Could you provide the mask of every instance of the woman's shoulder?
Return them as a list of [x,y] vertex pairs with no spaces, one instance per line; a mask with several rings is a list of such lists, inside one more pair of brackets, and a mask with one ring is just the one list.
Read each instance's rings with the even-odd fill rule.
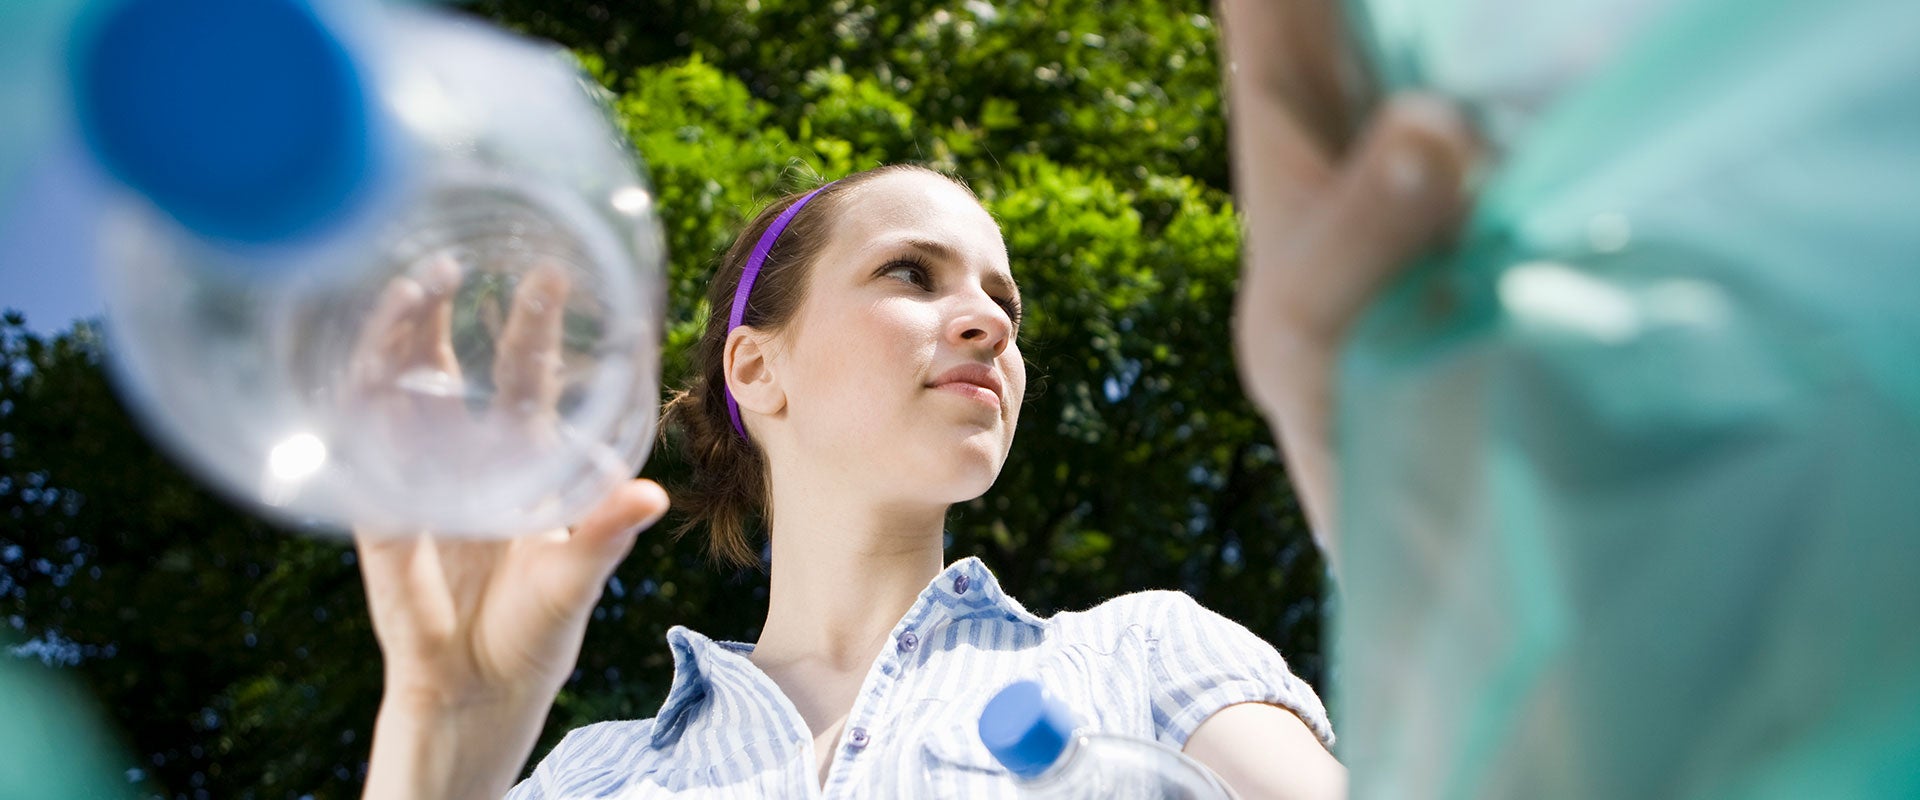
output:
[[1205,606],[1189,594],[1176,590],[1147,590],[1114,597],[1085,610],[1058,613],[1048,620],[1051,637],[1060,643],[1136,641],[1152,652],[1159,652],[1168,647],[1205,649],[1242,656],[1280,657],[1275,648],[1242,624]]
[[573,729],[540,761],[530,777],[509,793],[507,800],[544,800],[548,798],[612,796],[633,777],[653,771],[649,767],[660,760],[654,740],[655,718],[640,720],[623,720],[594,723]]
[[617,763],[632,764],[645,761],[650,753],[656,749],[653,735],[656,729],[656,718],[637,720],[618,720],[593,723],[573,729],[553,749],[542,763],[542,769],[550,764],[557,769],[568,771],[595,764]]
[[1175,590],[1145,590],[1111,598],[1083,610],[1059,612],[1047,619],[1048,637],[1061,645],[1099,642],[1109,644],[1131,640],[1152,649],[1165,641],[1183,641],[1197,636],[1203,639],[1232,638],[1238,635],[1250,635],[1240,624],[1204,606],[1189,594]]
[[1186,621],[1228,621],[1224,617],[1204,607],[1189,594],[1176,590],[1154,589],[1135,592],[1110,598],[1084,610],[1062,612],[1054,615],[1050,620],[1055,626],[1074,627],[1091,625],[1102,627],[1114,625],[1142,624],[1156,627]]

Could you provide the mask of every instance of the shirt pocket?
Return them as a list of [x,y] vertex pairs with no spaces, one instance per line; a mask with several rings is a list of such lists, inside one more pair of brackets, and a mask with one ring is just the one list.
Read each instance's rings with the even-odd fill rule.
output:
[[1015,797],[1015,788],[1011,775],[987,749],[978,734],[978,719],[983,697],[972,703],[963,701],[950,703],[931,714],[920,740],[907,750],[902,766],[907,773],[907,796],[933,798],[978,798]]
[[994,758],[981,741],[974,725],[952,726],[929,733],[918,747],[918,786],[923,790],[914,795],[932,798],[974,798],[1015,797],[1015,787],[1011,774]]

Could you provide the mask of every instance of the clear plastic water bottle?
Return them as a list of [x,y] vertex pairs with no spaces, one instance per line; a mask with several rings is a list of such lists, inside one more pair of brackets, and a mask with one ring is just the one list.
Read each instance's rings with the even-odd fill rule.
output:
[[282,521],[323,527],[500,538],[568,524],[639,468],[651,446],[657,417],[664,247],[648,185],[596,86],[565,52],[437,9],[352,0],[119,0],[92,9],[77,25],[70,57],[76,127],[105,172],[125,188],[107,214],[99,268],[107,305],[112,373],[134,413],[160,441],[210,484]]
[[1001,690],[983,709],[979,723],[980,737],[994,757],[1016,777],[1021,797],[1053,800],[1126,798],[1130,800],[1222,800],[1235,796],[1212,772],[1183,754],[1157,742],[1116,735],[1080,731],[1080,721],[1074,713],[1034,681],[1018,681]]

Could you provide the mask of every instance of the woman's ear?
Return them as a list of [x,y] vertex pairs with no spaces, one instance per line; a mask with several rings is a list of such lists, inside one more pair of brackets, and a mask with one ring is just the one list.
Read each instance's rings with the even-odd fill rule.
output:
[[750,411],[763,416],[773,416],[785,409],[785,396],[771,361],[769,336],[747,326],[741,326],[731,331],[724,346],[723,373],[730,391],[743,413]]

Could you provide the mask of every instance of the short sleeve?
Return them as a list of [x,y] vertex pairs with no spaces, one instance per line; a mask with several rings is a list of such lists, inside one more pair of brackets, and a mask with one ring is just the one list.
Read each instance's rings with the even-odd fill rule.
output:
[[1205,608],[1182,592],[1157,591],[1141,593],[1149,608],[1143,610],[1148,626],[1153,714],[1160,742],[1181,749],[1199,726],[1217,711],[1238,703],[1257,702],[1286,707],[1303,720],[1323,744],[1331,748],[1335,738],[1322,701],[1310,685],[1292,673],[1279,651],[1243,626]]
[[531,775],[507,793],[506,800],[537,800],[610,797],[622,790],[631,773],[631,766],[649,743],[655,721],[650,720],[598,723],[570,731],[540,762]]

